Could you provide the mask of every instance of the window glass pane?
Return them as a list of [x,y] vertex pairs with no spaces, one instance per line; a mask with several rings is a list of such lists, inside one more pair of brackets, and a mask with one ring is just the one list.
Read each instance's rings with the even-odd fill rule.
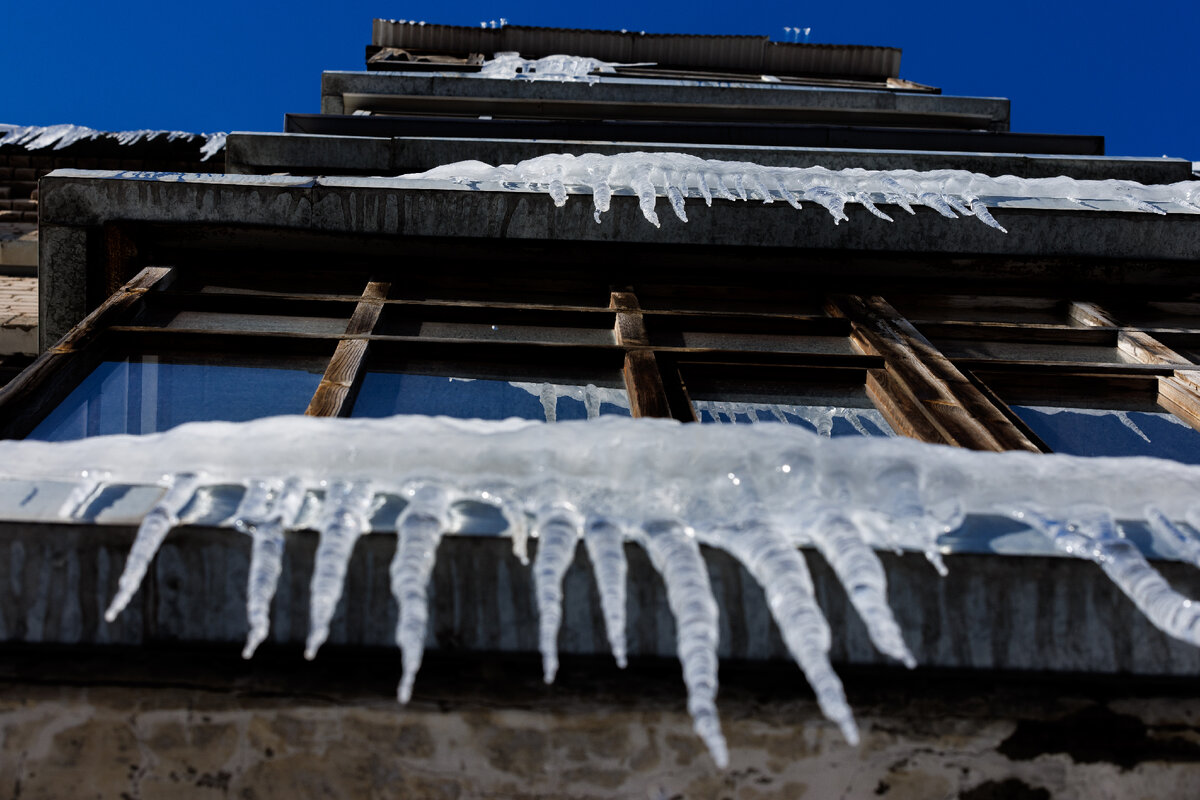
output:
[[1152,456],[1200,465],[1200,433],[1169,413],[1102,409],[1012,405],[1012,409],[1054,452],[1083,456]]
[[629,415],[629,402],[624,388],[591,384],[548,383],[465,378],[456,376],[387,372],[369,372],[364,379],[351,416],[358,417],[382,417],[401,414],[443,415],[467,419],[475,418],[496,420],[512,417],[548,421],[578,419],[610,414]]
[[299,360],[294,368],[278,368],[238,364],[236,359],[221,357],[201,357],[185,361],[163,360],[156,356],[137,356],[118,361],[103,361],[77,388],[35,428],[28,438],[51,441],[71,440],[90,436],[125,433],[142,434],[165,430],[186,422],[208,420],[241,421],[272,415],[303,413],[321,380],[324,360]]

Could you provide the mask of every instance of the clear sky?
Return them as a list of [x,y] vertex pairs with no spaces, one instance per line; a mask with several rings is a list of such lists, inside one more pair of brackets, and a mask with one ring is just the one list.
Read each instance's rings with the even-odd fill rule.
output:
[[922,3],[868,0],[801,2],[614,0],[571,3],[524,0],[441,2],[211,0],[207,2],[0,0],[0,122],[28,124],[78,123],[101,129],[166,128],[194,131],[281,130],[285,112],[318,112],[321,69],[362,69],[373,17],[415,19],[447,24],[471,24],[503,17],[516,24],[676,32],[762,34],[784,39],[784,27],[811,27],[810,41],[903,47],[901,77],[941,87],[947,94],[1004,96],[1012,99],[1012,126],[1015,131],[1105,135],[1109,155],[1176,156],[1200,161],[1200,82],[1197,77],[1200,0],[1091,0],[1019,0]]

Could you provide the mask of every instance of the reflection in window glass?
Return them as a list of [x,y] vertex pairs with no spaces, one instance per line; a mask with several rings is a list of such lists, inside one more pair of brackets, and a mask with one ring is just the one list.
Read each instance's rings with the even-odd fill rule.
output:
[[1200,433],[1169,413],[1080,408],[1070,408],[1012,405],[1012,409],[1053,452],[1084,456],[1151,456],[1170,459],[1191,464],[1200,464]]
[[105,434],[142,434],[165,430],[186,422],[214,420],[239,421],[280,414],[304,413],[321,379],[322,371],[231,365],[227,359],[196,360],[192,363],[165,362],[152,355],[102,362],[77,388],[35,428],[28,438],[49,441],[64,441]]
[[624,389],[585,385],[524,382],[404,373],[369,372],[364,379],[352,412],[353,417],[383,417],[399,414],[442,415],[467,419],[477,418],[495,420],[513,417],[547,421],[583,419],[612,414],[629,416],[629,402]]

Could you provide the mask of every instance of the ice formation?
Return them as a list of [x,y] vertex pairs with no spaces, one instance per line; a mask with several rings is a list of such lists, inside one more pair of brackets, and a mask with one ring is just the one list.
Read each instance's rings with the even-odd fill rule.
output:
[[535,59],[526,59],[516,52],[496,52],[493,59],[485,61],[480,71],[481,77],[497,79],[516,79],[536,81],[583,82],[591,84],[600,79],[592,73],[613,73],[616,66],[634,66],[579,56],[558,54]]
[[[968,514],[1006,514],[1040,532],[1064,555],[1093,560],[1157,627],[1183,641],[1200,644],[1200,606],[1172,590],[1124,534],[1123,525],[1142,520],[1184,558],[1200,566],[1200,468],[1156,459],[1081,458],[1025,453],[982,453],[919,443],[902,437],[822,437],[790,425],[699,425],[612,416],[554,424],[516,420],[491,422],[403,416],[377,420],[276,417],[244,423],[195,423],[147,436],[107,436],[62,443],[0,441],[0,477],[78,481],[60,514],[78,518],[108,485],[153,484],[164,491],[137,531],[107,617],[113,620],[134,596],[162,540],[214,487],[241,484],[246,491],[228,523],[253,540],[247,599],[247,658],[268,634],[267,617],[289,529],[315,527],[321,536],[311,586],[310,658],[327,636],[356,539],[393,531],[398,540],[389,578],[400,611],[395,638],[404,655],[398,698],[408,701],[423,653],[428,617],[427,588],[441,538],[455,533],[457,503],[488,503],[500,510],[522,562],[530,530],[538,542],[533,572],[546,680],[555,678],[564,575],[582,540],[590,556],[614,659],[625,664],[625,547],[641,546],[662,577],[677,630],[678,650],[696,729],[719,764],[728,758],[716,713],[718,613],[699,544],[728,551],[760,583],[786,645],[808,679],[825,714],[854,742],[858,731],[829,658],[831,635],[797,545],[811,545],[830,564],[880,651],[911,667],[914,661],[888,604],[886,576],[875,549],[922,551],[939,567],[938,535],[956,530]],[[384,507],[401,509],[392,524],[378,517]]]
[[635,195],[645,219],[658,228],[661,224],[656,209],[657,197],[666,197],[675,216],[687,223],[686,198],[702,198],[710,207],[715,197],[730,201],[755,199],[767,204],[782,200],[798,210],[807,201],[825,209],[837,223],[846,219],[845,206],[856,203],[881,220],[893,221],[878,205],[895,205],[912,215],[915,206],[925,206],[945,217],[971,216],[1004,233],[987,208],[1016,199],[1064,200],[1079,208],[1090,208],[1101,202],[1111,210],[1166,214],[1166,208],[1200,214],[1200,180],[1164,185],[1147,185],[1121,180],[1077,180],[1069,177],[1043,178],[995,177],[958,170],[925,171],[844,169],[835,171],[820,167],[787,167],[705,159],[682,153],[660,152],[634,152],[611,155],[550,154],[512,164],[493,166],[477,161],[463,161],[402,177],[451,181],[479,189],[545,191],[560,208],[571,194],[591,193],[597,223],[609,209],[612,195]]
[[168,141],[204,139],[201,149],[202,161],[206,161],[224,148],[227,134],[223,132],[198,134],[189,132],[146,129],[108,132],[72,124],[63,124],[47,126],[23,126],[0,123],[0,146],[11,145],[21,146],[28,150],[36,150],[51,147],[55,150],[60,150],[82,140],[111,139],[122,145],[129,145],[162,137]]

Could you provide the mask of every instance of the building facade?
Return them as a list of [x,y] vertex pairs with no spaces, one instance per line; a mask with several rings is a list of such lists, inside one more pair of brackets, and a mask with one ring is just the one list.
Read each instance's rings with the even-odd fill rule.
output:
[[[322,115],[289,115],[284,134],[230,134],[225,175],[59,169],[39,184],[39,359],[0,394],[0,431],[6,439],[62,441],[163,431],[190,420],[248,420],[280,414],[372,418],[403,414],[558,420],[627,415],[701,424],[784,423],[835,437],[903,437],[978,451],[1159,456],[1196,464],[1200,419],[1196,266],[1200,233],[1190,161],[1104,157],[1101,137],[1011,133],[1006,99],[953,97],[899,78],[898,50],[771,43],[759,37],[692,37],[512,27],[482,30],[376,20],[366,71],[322,76]],[[862,743],[847,745],[800,682],[758,584],[732,555],[706,547],[703,559],[720,614],[721,698],[730,769],[717,770],[691,732],[677,678],[674,609],[653,554],[628,545],[628,673],[610,667],[605,611],[582,549],[563,579],[562,669],[552,690],[537,681],[537,583],[502,534],[508,521],[478,505],[460,507],[433,566],[426,663],[408,709],[394,708],[388,683],[398,670],[387,562],[395,537],[358,538],[324,653],[310,665],[298,660],[326,537],[301,524],[288,534],[270,636],[253,662],[239,663],[251,539],[232,530],[245,487],[211,485],[172,511],[177,522],[124,615],[104,622],[136,525],[179,485],[122,479],[118,464],[77,463],[76,481],[10,475],[0,496],[2,615],[9,685],[1,781],[50,797],[87,774],[101,795],[327,793],[415,796],[966,797],[1186,796],[1196,779],[1197,649],[1156,629],[1093,563],[1058,556],[1047,538],[996,514],[971,513],[931,550],[950,568],[942,579],[917,555],[880,554],[897,623],[919,668],[911,673],[875,649],[835,566],[805,550]],[[1180,592],[1195,597],[1200,581],[1149,521],[1126,532]],[[571,177],[569,155],[605,166],[611,198]],[[383,492],[368,525],[381,532],[407,502]],[[990,176],[967,186],[945,169]]]

